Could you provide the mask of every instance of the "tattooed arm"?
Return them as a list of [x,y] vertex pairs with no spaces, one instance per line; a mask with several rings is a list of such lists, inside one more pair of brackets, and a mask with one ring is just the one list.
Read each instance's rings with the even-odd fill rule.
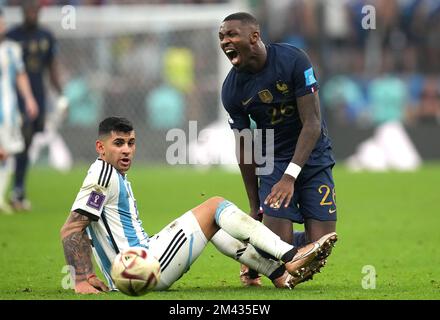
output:
[[100,280],[95,276],[91,255],[91,243],[85,231],[90,222],[89,218],[76,212],[71,212],[67,220],[61,230],[61,236],[66,260],[69,265],[74,267],[75,273],[75,292],[84,294],[93,293],[98,293],[101,291],[109,291],[108,287]]

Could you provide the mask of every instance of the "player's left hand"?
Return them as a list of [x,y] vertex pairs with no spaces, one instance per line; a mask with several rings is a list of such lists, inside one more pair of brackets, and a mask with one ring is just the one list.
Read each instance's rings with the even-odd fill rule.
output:
[[87,277],[87,282],[95,288],[99,290],[104,292],[108,292],[109,290],[109,288],[95,275],[91,275]]
[[295,178],[289,175],[284,174],[278,183],[277,183],[272,187],[271,192],[266,198],[264,202],[265,205],[269,205],[271,208],[278,209],[284,204],[284,207],[288,207],[289,204],[293,196],[294,190],[294,186]]

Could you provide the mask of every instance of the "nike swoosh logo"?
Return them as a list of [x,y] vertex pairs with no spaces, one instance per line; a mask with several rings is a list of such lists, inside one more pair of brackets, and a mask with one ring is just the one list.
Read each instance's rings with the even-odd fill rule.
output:
[[242,105],[245,106],[250,103],[250,101],[254,98],[252,97],[247,100],[245,101],[242,101]]
[[320,243],[314,243],[312,248],[307,252],[298,257],[295,256],[293,260],[292,261],[292,262],[297,261],[304,258],[308,256],[318,249],[320,245],[318,244]]
[[330,209],[328,210],[329,214],[332,214],[336,212],[336,209]]

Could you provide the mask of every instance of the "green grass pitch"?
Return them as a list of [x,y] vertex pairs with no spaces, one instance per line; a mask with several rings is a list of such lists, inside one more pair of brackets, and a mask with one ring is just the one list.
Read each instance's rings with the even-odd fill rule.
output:
[[[341,167],[336,167],[334,171],[337,192],[339,241],[328,261],[328,265],[311,281],[301,284],[293,290],[276,290],[266,278],[262,288],[243,288],[238,280],[239,265],[231,259],[223,256],[210,244],[186,274],[166,292],[153,292],[138,298],[129,297],[119,293],[113,293],[90,296],[77,296],[70,290],[63,289],[62,283],[67,281],[63,268],[65,263],[60,240],[59,232],[86,172],[86,167],[77,168],[68,174],[58,173],[49,169],[38,167],[31,171],[29,182],[29,194],[33,202],[33,211],[10,216],[0,215],[0,299],[188,299],[238,300],[247,299],[265,300],[272,299],[440,299],[440,215],[439,202],[440,164],[428,164],[415,173],[350,173]],[[240,175],[219,170],[197,171],[185,168],[163,167],[145,167],[135,165],[129,174],[145,229],[151,235],[158,231],[170,221],[213,195],[221,195],[247,210],[248,206]],[[371,270],[363,274],[363,266],[373,266],[376,272],[375,288],[364,289],[362,285],[363,278],[371,275]],[[367,284],[372,285],[371,278]]]

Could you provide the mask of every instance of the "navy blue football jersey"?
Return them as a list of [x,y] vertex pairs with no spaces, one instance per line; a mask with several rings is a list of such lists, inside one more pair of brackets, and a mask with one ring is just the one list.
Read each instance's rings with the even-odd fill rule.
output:
[[[7,37],[15,41],[19,42],[22,48],[23,55],[23,59],[32,89],[34,95],[40,109],[40,113],[44,114],[45,104],[45,94],[43,76],[46,69],[52,61],[54,57],[56,48],[55,43],[55,39],[49,31],[40,27],[34,30],[28,30],[22,26],[18,26],[7,32]],[[19,99],[20,109],[24,112],[24,103],[19,94]]]
[[[250,127],[250,118],[255,121],[258,129],[274,129],[274,161],[290,161],[293,156],[302,125],[297,108],[296,98],[316,92],[319,88],[315,73],[309,58],[304,51],[288,44],[272,44],[266,46],[267,52],[267,58],[264,68],[258,73],[239,72],[233,67],[224,81],[222,89],[222,102],[230,117],[229,121],[231,128],[241,130]],[[331,151],[331,144],[325,122],[323,119],[321,134],[307,162],[310,165],[325,165],[335,163]],[[263,147],[265,142],[263,138]]]

